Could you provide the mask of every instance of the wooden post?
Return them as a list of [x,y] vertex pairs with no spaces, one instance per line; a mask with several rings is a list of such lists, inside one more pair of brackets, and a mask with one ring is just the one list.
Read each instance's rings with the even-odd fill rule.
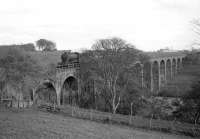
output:
[[142,89],[144,86],[144,69],[143,71],[144,65],[142,63],[141,68],[141,83]]
[[153,92],[153,66],[151,62],[150,67],[150,72],[151,84],[151,92]]
[[161,71],[160,67],[161,69],[160,62],[159,60],[158,63],[158,91],[160,91],[161,85],[161,78],[160,73],[161,75],[160,69]]
[[132,112],[133,114],[132,108],[133,102],[131,102],[131,113],[129,121],[130,126],[132,123]]
[[164,62],[165,69],[164,67],[164,75],[165,73],[164,80],[166,81],[164,81],[166,85],[167,81],[167,66],[166,68],[167,64],[167,60],[164,60],[165,64]]
[[92,120],[92,109],[90,109],[90,120]]
[[173,77],[173,59],[170,59],[171,63],[171,73],[170,71],[171,75],[171,80]]

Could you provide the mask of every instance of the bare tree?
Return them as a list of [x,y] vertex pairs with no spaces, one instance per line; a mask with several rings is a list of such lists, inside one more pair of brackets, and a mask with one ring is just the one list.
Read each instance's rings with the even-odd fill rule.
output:
[[[128,72],[131,68],[133,62],[137,60],[137,55],[139,51],[136,49],[131,45],[127,43],[123,40],[119,38],[112,38],[110,39],[102,39],[97,41],[92,47],[94,51],[94,55],[96,63],[95,71],[99,80],[101,84],[101,89],[105,96],[108,102],[112,108],[112,112],[115,113],[120,104],[121,99],[125,90],[124,88],[129,84],[129,80],[130,78],[126,76]],[[120,81],[123,79],[123,82]]]
[[[13,87],[15,89],[16,93],[14,94],[16,98],[18,101],[23,98],[20,97],[23,95],[25,96],[27,94],[23,90],[27,83],[25,79],[30,78],[32,78],[36,76],[40,70],[39,71],[39,67],[37,64],[25,51],[21,51],[21,49],[14,48],[10,48],[4,57],[3,55],[2,58],[0,60],[0,68],[5,70],[4,71],[3,76],[0,77],[2,78],[5,83],[5,87],[9,86],[8,85]],[[8,92],[6,91],[6,93],[10,93]]]

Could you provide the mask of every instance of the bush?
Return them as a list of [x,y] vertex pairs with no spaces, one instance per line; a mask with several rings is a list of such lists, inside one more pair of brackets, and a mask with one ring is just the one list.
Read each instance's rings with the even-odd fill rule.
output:
[[188,122],[196,124],[200,124],[200,81],[196,82],[198,83],[193,84],[192,89],[192,90],[187,93],[182,99],[183,99],[183,105],[181,105],[179,109],[175,112],[174,111],[174,116],[175,116],[181,121]]

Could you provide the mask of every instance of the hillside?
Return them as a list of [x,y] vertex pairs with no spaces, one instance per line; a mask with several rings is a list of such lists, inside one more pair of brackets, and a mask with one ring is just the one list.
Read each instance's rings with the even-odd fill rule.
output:
[[36,60],[37,63],[43,67],[47,66],[48,65],[54,63],[52,64],[56,64],[60,61],[60,57],[63,52],[64,51],[60,51],[44,52],[34,50],[34,46],[31,45],[33,44],[24,44],[22,45],[11,45],[5,46],[7,45],[0,46],[0,58],[6,55],[7,55],[8,51],[10,51],[12,49],[17,49],[23,52],[28,54],[29,55],[35,60]]
[[44,67],[50,64],[56,64],[62,60],[60,60],[61,54],[64,52],[62,51],[58,51],[48,52],[34,51],[30,51],[32,52],[28,52],[32,58],[38,62],[38,64],[42,66],[43,67]]
[[[170,96],[180,96],[191,89],[191,84],[192,86],[193,82],[197,81],[197,79],[200,79],[200,63],[195,63],[197,64],[192,63],[194,64],[189,64],[185,65],[183,69],[181,71],[176,77],[176,78],[172,80],[165,86],[164,90],[166,90],[168,91]],[[26,44],[26,45],[22,45],[4,46],[0,46],[0,58],[6,54],[10,48],[20,48],[23,52],[25,49],[25,52],[29,54],[38,64],[44,68],[50,67],[51,64],[55,65],[62,60],[60,58],[63,51],[55,51],[49,52],[33,51],[32,49],[32,45],[30,44]],[[28,50],[23,48],[23,47],[27,47],[27,45],[30,47]],[[158,54],[160,54],[159,52]]]

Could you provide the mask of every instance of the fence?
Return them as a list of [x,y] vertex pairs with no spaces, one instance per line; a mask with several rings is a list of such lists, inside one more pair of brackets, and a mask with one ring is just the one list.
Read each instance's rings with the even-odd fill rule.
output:
[[27,108],[32,106],[33,102],[32,101],[18,100],[18,101],[11,98],[1,98],[0,100],[0,104],[6,106],[4,107],[8,107],[23,108]]
[[95,121],[112,124],[118,124],[127,125],[136,128],[140,128],[153,130],[165,132],[176,133],[180,133],[185,135],[194,136],[200,136],[200,125],[195,125],[187,123],[182,123],[175,120],[173,121],[169,121],[158,119],[154,119],[150,118],[150,119],[137,116],[133,116],[117,114],[114,114],[106,112],[102,112],[90,109],[83,109],[78,107],[66,106],[65,107],[61,107],[55,111],[63,115],[68,116],[84,119]]

